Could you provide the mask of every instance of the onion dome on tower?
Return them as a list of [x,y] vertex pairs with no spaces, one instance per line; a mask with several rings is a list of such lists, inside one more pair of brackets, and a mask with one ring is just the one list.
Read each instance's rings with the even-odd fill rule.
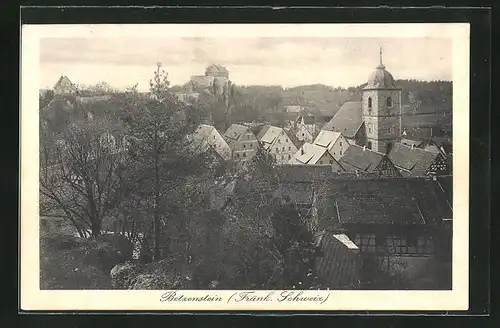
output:
[[393,78],[392,74],[385,69],[386,68],[382,61],[382,49],[380,49],[380,62],[376,69],[371,74],[368,79],[368,82],[364,89],[397,89],[394,78]]

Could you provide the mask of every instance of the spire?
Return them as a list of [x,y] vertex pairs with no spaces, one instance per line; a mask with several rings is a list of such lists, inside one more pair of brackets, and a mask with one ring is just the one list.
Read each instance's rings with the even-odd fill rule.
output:
[[377,68],[382,69],[386,68],[385,67],[383,64],[382,57],[382,47],[380,47],[380,62],[378,66],[377,67]]

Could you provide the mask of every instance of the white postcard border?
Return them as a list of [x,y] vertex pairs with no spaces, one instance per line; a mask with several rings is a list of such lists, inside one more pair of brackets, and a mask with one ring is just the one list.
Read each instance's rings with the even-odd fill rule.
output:
[[[23,25],[21,32],[21,102],[20,110],[21,172],[20,182],[21,276],[21,310],[179,310],[183,311],[202,310],[285,310],[294,311],[317,310],[468,310],[469,266],[469,201],[468,197],[469,189],[469,24],[458,23],[434,24],[390,24],[224,24],[160,25],[156,24],[122,25]],[[39,159],[38,128],[39,46],[41,38],[52,37],[117,37],[121,36],[164,37],[254,37],[258,36],[277,37],[403,37],[407,38],[438,37],[453,38],[453,142],[454,146],[453,167],[454,178],[453,183],[453,282],[451,291],[307,291],[308,296],[329,297],[325,302],[279,302],[280,291],[275,291],[270,301],[254,302],[235,302],[234,291],[211,290],[203,291],[176,291],[187,297],[202,297],[208,294],[213,297],[220,297],[223,301],[191,301],[161,302],[161,297],[166,291],[151,291],[115,290],[43,291],[39,289],[39,250],[38,177]],[[259,296],[265,296],[272,291],[258,291]]]

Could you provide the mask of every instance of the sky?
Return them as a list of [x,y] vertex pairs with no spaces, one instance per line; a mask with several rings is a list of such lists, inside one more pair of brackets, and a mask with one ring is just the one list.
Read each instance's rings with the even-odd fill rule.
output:
[[314,84],[323,84],[335,87],[346,87],[359,85],[366,82],[370,74],[379,63],[380,46],[383,50],[383,63],[395,79],[452,80],[452,38],[372,38],[304,37],[296,38],[284,37],[226,38],[143,37],[114,37],[110,38],[45,38],[40,41],[40,88],[52,88],[61,75],[67,75],[72,82],[79,84],[93,84],[103,81],[118,89],[124,89],[137,83],[140,90],[147,90],[157,62],[168,72],[171,84],[185,84],[192,75],[203,75],[207,66],[214,63],[225,66],[229,71],[229,79],[237,85],[280,85],[284,87]]

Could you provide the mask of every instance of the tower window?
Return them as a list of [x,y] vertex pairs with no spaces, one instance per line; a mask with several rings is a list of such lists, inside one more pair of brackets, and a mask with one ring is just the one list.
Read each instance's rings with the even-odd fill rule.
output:
[[372,106],[372,99],[370,96],[368,99],[368,108],[370,108],[371,110]]
[[388,108],[392,107],[392,98],[390,97],[388,97],[386,101],[387,105],[387,107],[390,107]]
[[369,141],[368,140],[367,147],[367,148],[371,150],[372,148],[372,143]]

